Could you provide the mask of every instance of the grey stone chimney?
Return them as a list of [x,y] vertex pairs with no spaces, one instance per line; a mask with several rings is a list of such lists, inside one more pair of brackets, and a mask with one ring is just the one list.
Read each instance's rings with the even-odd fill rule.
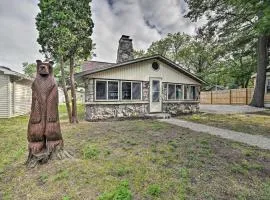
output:
[[133,54],[133,50],[132,39],[128,38],[130,37],[126,35],[122,35],[122,36],[119,41],[119,43],[117,55],[117,63],[125,62],[126,61],[133,60],[134,58]]

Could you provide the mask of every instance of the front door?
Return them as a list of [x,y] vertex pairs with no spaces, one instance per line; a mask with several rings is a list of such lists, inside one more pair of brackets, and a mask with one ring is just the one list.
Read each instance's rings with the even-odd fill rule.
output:
[[156,112],[160,112],[162,111],[162,107],[161,90],[161,78],[150,78],[150,112],[152,113]]

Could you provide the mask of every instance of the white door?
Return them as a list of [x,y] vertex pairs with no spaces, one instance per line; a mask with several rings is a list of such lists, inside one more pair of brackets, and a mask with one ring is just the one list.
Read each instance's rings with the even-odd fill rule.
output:
[[150,78],[150,112],[152,113],[156,112],[160,112],[162,111],[162,107],[161,90],[161,78]]

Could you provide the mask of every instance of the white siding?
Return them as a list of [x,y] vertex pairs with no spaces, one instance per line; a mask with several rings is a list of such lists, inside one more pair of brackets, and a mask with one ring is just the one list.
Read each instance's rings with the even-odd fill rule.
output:
[[157,61],[160,65],[160,69],[156,71],[152,69],[152,62],[155,60],[150,60],[144,62],[132,64],[125,66],[92,74],[87,77],[91,78],[110,79],[135,80],[146,81],[149,81],[150,76],[151,77],[160,77],[162,78],[162,82],[181,83],[186,84],[196,84],[200,85],[200,83],[199,83],[193,79],[183,74],[169,66],[161,62]]
[[14,115],[20,115],[25,114],[30,112],[31,106],[31,102],[32,98],[31,93],[32,93],[31,89],[31,85],[28,82],[24,81],[20,81],[15,83],[14,92]]
[[9,97],[8,92],[9,88],[9,76],[0,74],[0,118],[5,118],[9,117],[9,102],[8,104]]
[[9,82],[9,116],[13,116],[14,114],[14,84],[13,82]]

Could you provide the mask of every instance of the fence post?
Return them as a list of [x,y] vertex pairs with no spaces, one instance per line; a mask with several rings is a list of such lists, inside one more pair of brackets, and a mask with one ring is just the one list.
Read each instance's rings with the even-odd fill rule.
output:
[[248,101],[248,88],[246,88],[246,104],[247,106],[249,102]]
[[212,95],[212,91],[211,91],[210,95],[211,99],[210,97],[211,101],[211,104],[213,104]]
[[230,106],[232,101],[231,100],[232,96],[231,98],[232,94],[231,96],[232,92],[231,94],[231,88],[229,91],[229,104]]

